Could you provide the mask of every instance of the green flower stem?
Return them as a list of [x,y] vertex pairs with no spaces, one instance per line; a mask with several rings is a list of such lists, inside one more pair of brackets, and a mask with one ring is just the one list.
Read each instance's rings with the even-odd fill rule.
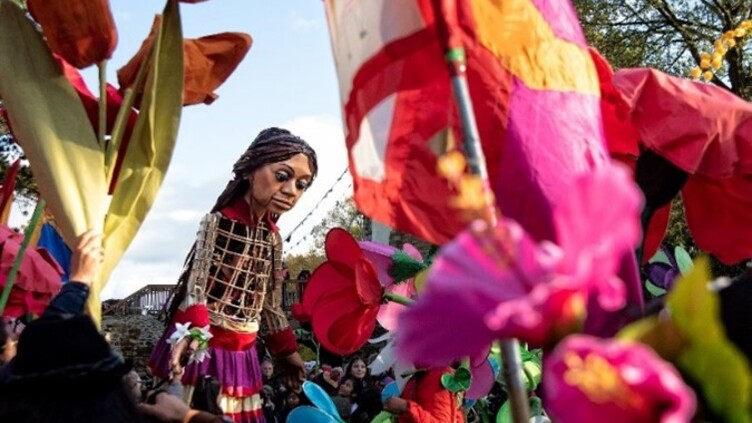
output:
[[384,294],[384,298],[388,301],[407,306],[411,306],[415,301],[409,298],[392,292],[386,291]]
[[121,144],[126,125],[137,95],[138,91],[142,88],[148,72],[149,67],[151,66],[154,47],[154,42],[146,54],[139,68],[133,85],[125,90],[122,104],[118,112],[112,132],[110,141],[106,150],[105,159],[105,168],[107,172],[107,182],[109,186],[112,186],[113,179],[118,177],[114,173],[114,167]]
[[24,234],[24,238],[7,278],[0,300],[0,316],[5,308],[13,285],[22,261],[24,255],[30,241],[32,235],[40,219],[45,207],[45,200],[40,199],[37,204],[27,228]]

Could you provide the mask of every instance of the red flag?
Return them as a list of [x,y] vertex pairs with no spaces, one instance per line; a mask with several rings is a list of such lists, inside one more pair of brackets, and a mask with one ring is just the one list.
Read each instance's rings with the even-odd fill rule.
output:
[[[446,180],[436,173],[437,156],[460,146],[459,120],[444,55],[447,41],[461,43],[467,54],[467,76],[492,186],[502,213],[520,222],[535,238],[555,238],[549,213],[563,184],[568,184],[574,175],[607,161],[602,139],[597,75],[571,4],[567,1],[521,0],[480,0],[443,4],[438,14],[432,0],[325,0],[325,4],[340,87],[347,144],[357,206],[373,219],[438,244],[449,240],[465,226],[458,213],[447,206],[451,192]],[[441,18],[441,34],[435,19]]]

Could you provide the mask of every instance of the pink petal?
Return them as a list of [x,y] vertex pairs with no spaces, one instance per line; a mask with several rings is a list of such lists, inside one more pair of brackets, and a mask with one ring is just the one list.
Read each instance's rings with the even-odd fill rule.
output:
[[389,269],[393,263],[391,257],[397,250],[397,248],[391,246],[369,241],[360,241],[359,244],[362,250],[363,256],[371,262],[376,269],[379,280],[383,286],[388,287],[393,283],[393,279],[389,274]]
[[419,301],[400,314],[396,334],[397,358],[414,364],[419,367],[426,365],[439,367],[449,365],[454,361],[469,356],[475,356],[488,347],[494,339],[494,335],[484,324],[484,315],[496,305],[496,301],[476,290],[459,288],[455,290],[439,289],[429,289],[425,291]]
[[642,198],[640,192],[626,169],[617,165],[610,165],[579,176],[569,192],[559,203],[554,212],[554,217],[559,245],[565,253],[566,257],[560,270],[570,274],[576,274],[582,265],[581,260],[599,260],[605,262],[604,267],[615,269],[625,250],[634,250],[641,238],[641,231],[639,216],[642,205]]
[[[407,307],[403,305],[391,302],[381,305],[377,319],[380,325],[392,333],[397,327],[397,320],[399,316]],[[410,280],[390,287],[387,290],[411,299],[415,295],[415,288],[413,280]]]
[[423,261],[423,259],[422,255],[418,249],[414,246],[412,244],[406,243],[405,243],[402,248],[402,249],[406,254],[414,259],[421,261]]
[[492,366],[486,359],[477,366],[471,367],[472,379],[470,387],[466,393],[466,397],[472,400],[481,398],[487,395],[492,388],[495,381],[495,377]]
[[[553,352],[546,357],[544,365],[543,385],[547,399],[545,408],[557,422],[609,421],[615,423],[639,421],[668,423],[691,421],[695,407],[695,400],[692,390],[684,384],[678,372],[669,364],[663,361],[649,348],[640,344],[624,343],[614,340],[604,340],[587,336],[578,335],[569,337],[557,346]],[[571,370],[565,359],[572,356],[602,359],[615,370],[623,386],[618,390],[614,390],[610,396],[603,396],[608,393],[599,388],[597,399],[591,398],[581,386],[566,381],[564,375]]]

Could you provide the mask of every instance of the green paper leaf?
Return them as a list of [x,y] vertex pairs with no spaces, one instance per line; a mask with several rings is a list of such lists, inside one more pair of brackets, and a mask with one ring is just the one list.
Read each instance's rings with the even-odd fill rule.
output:
[[391,255],[392,263],[388,271],[389,275],[393,277],[395,283],[399,283],[414,277],[419,273],[427,268],[426,264],[413,258],[403,251],[400,250]]
[[535,390],[540,383],[542,378],[542,367],[540,364],[533,361],[524,361],[522,364],[522,368],[525,380],[526,390],[529,392]]
[[395,421],[396,421],[396,416],[392,415],[391,413],[384,411],[382,411],[382,412],[375,416],[371,421],[371,423],[389,423]]
[[692,259],[688,252],[684,248],[677,246],[674,251],[674,256],[681,274],[684,275],[688,274],[693,268],[693,264]]
[[661,357],[667,361],[674,362],[684,349],[687,343],[676,324],[667,318],[660,318],[657,316],[650,316],[628,325],[617,334],[617,338],[625,341],[636,342],[640,342],[649,346]]
[[91,227],[101,231],[105,214],[106,186],[104,182],[104,159],[93,129],[79,97],[64,75],[34,24],[17,4],[4,0],[0,4],[0,91],[16,138],[28,158],[41,194],[55,218],[62,236],[68,245],[75,245],[79,235]]
[[444,373],[441,378],[442,386],[451,392],[456,393],[462,391],[466,391],[470,386],[472,378],[470,370],[465,367],[460,367],[453,373]]
[[649,263],[661,263],[670,264],[671,262],[668,256],[667,256],[662,248],[659,248],[655,254],[649,261]]
[[[155,40],[152,65],[146,80],[140,111],[129,145],[124,157],[120,176],[111,201],[105,224],[105,246],[107,253],[102,274],[109,275],[132,241],[154,202],[170,163],[177,136],[182,108],[183,90],[183,41],[179,6],[179,2],[167,0],[161,26]],[[90,310],[98,315],[98,295],[92,295],[87,303]]]
[[[510,401],[508,400],[504,402],[496,416],[495,423],[514,423],[511,407]],[[544,416],[541,399],[537,397],[529,397],[530,414],[531,420],[537,416]]]
[[542,406],[542,402],[540,398],[535,396],[531,397],[530,397],[529,401],[530,405],[530,415],[531,417],[540,416],[544,414]]
[[496,423],[514,423],[514,422],[511,410],[511,405],[508,400],[504,402],[496,416]]
[[720,320],[718,295],[707,289],[707,283],[710,279],[709,260],[704,256],[695,261],[694,269],[687,275],[681,278],[668,296],[667,303],[673,320],[689,344],[678,358],[677,363],[682,370],[701,386],[704,396],[713,410],[727,421],[743,423],[752,422],[752,377],[749,366],[744,357],[726,337]]
[[645,286],[648,292],[655,297],[659,297],[665,295],[667,291],[664,289],[655,285],[651,282],[651,281],[647,280],[645,282]]

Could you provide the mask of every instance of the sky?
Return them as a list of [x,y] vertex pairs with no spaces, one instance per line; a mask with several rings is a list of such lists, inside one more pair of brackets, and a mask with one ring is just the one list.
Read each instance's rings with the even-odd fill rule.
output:
[[[279,224],[284,237],[313,209],[312,214],[293,235],[288,247],[297,246],[292,252],[303,252],[309,244],[301,239],[325,214],[337,199],[350,195],[351,180],[348,173],[321,204],[316,205],[347,167],[347,154],[344,142],[336,76],[327,30],[323,2],[316,0],[210,0],[195,4],[180,3],[184,37],[189,38],[229,31],[249,33],[253,38],[252,48],[228,81],[215,92],[220,96],[213,104],[184,107],[177,143],[168,173],[152,210],[102,293],[102,299],[122,298],[148,284],[175,283],[180,273],[185,256],[193,243],[200,219],[211,207],[231,176],[232,165],[261,130],[270,126],[284,127],[307,140],[318,153],[320,175],[293,210],[282,216]],[[161,1],[110,0],[119,35],[119,43],[108,67],[108,81],[117,86],[116,71],[130,59],[148,33],[155,13],[159,13],[165,3]],[[89,69],[84,74],[91,87],[95,87],[95,69]]]

